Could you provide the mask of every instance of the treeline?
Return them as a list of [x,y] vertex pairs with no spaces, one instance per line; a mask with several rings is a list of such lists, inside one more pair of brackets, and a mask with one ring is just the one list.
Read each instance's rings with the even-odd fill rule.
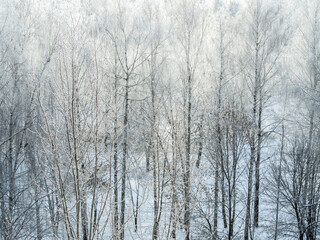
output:
[[122,240],[127,239],[284,239],[315,240],[319,238],[320,196],[320,107],[320,2],[316,0],[301,1],[251,0],[246,1],[166,0],[107,1],[103,0],[69,1],[1,0],[0,14],[0,238],[6,240],[29,239],[81,239],[85,240],[102,239]]

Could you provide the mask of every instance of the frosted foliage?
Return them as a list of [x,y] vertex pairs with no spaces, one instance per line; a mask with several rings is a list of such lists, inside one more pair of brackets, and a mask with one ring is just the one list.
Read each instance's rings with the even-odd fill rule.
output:
[[105,239],[200,240],[237,239],[315,240],[320,238],[320,191],[319,187],[320,177],[320,2],[316,0],[231,0],[115,0],[0,0],[0,240]]

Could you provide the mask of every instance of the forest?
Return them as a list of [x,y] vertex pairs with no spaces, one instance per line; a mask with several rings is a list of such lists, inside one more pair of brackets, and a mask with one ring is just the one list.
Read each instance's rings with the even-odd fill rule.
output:
[[34,0],[0,0],[0,240],[213,240],[320,240],[320,0]]

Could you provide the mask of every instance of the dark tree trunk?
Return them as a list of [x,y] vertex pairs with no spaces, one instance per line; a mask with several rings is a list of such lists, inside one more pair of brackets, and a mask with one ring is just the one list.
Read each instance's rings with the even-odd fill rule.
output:
[[186,240],[190,240],[190,220],[191,216],[190,205],[191,200],[190,189],[190,175],[191,171],[190,167],[191,155],[190,157],[191,151],[191,93],[191,76],[189,73],[187,84],[187,121],[186,142],[186,168],[184,180],[185,192],[185,208],[184,221],[184,225],[186,233]]
[[126,173],[127,155],[128,135],[128,121],[129,101],[129,79],[128,75],[126,79],[125,94],[125,108],[123,124],[124,126],[123,147],[122,171],[122,175],[121,180],[122,184],[121,189],[121,204],[120,223],[120,240],[124,240],[124,234],[125,214],[125,207],[126,187]]

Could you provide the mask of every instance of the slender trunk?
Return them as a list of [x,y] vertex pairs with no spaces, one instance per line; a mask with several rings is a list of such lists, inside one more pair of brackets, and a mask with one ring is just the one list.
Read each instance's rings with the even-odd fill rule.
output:
[[[94,137],[94,162],[93,183],[93,192],[91,202],[90,212],[89,235],[89,240],[94,239],[96,231],[96,217],[97,199],[96,194],[97,196],[97,186],[98,182],[97,178],[98,170],[98,157],[99,159],[98,152],[98,134],[99,126],[98,111],[99,113],[98,102],[99,97],[98,95],[99,81],[99,77],[98,62],[95,53],[95,62],[96,72],[95,93],[95,117],[94,122],[95,126]],[[111,179],[111,173],[110,175],[110,181]],[[111,171],[111,166],[110,169]]]
[[254,163],[255,157],[254,159],[255,153],[255,147],[253,146],[251,146],[251,154],[249,166],[248,186],[247,200],[246,211],[245,225],[244,234],[244,240],[248,240],[249,238],[250,219],[251,203],[252,187],[253,169]]
[[313,214],[314,208],[314,183],[314,168],[316,167],[313,160],[312,146],[313,142],[313,137],[314,115],[314,111],[312,107],[312,111],[310,115],[309,137],[308,141],[307,154],[306,178],[307,185],[306,189],[307,193],[306,192],[307,217],[306,215],[307,225],[306,234],[307,240],[313,240],[314,238],[314,226],[313,228],[314,220]]
[[10,116],[9,131],[9,152],[8,156],[9,164],[9,195],[8,214],[8,218],[6,222],[7,222],[5,238],[6,240],[10,240],[13,239],[13,216],[14,200],[15,192],[14,194],[15,188],[15,178],[14,174],[15,174],[13,158],[13,119],[12,112]]
[[233,235],[233,226],[232,211],[232,193],[230,190],[229,195],[229,207],[228,211],[229,219],[228,237],[228,240],[231,240]]
[[128,75],[126,79],[125,94],[125,108],[123,124],[124,126],[123,147],[122,171],[122,175],[121,180],[122,184],[121,189],[121,204],[120,223],[120,240],[124,240],[124,233],[125,213],[125,207],[126,187],[126,174],[127,154],[128,134],[128,121],[129,101],[129,79]]
[[[158,203],[157,182],[157,168],[154,155],[153,157],[153,188],[154,206],[154,216],[153,231],[152,238],[153,240],[157,240],[158,238],[158,212],[159,208]],[[154,153],[152,154],[153,156],[154,154]]]
[[[174,126],[172,126],[172,132],[171,136],[172,140],[172,162],[173,160],[172,167],[173,165],[172,174],[172,179],[171,183],[172,187],[171,199],[172,199],[171,205],[171,209],[170,218],[172,221],[172,230],[171,235],[172,239],[176,239],[177,218],[176,215],[177,195],[176,185],[177,169],[176,171],[177,168],[176,163],[177,165],[176,154],[176,146],[175,148],[176,142],[176,137],[175,130]],[[173,120],[172,123],[173,124]]]
[[137,188],[136,195],[136,199],[135,201],[134,196],[132,186],[130,182],[129,183],[130,194],[132,206],[132,212],[134,223],[134,232],[137,233],[138,228],[138,224],[139,202],[139,193],[140,185],[138,181],[137,180],[137,185],[136,190]]
[[37,240],[41,240],[42,238],[41,220],[40,213],[39,195],[39,190],[37,186],[35,188],[35,197],[36,203],[35,201],[36,215],[36,222],[37,236]]
[[153,168],[153,188],[154,214],[154,218],[153,229],[152,238],[153,240],[157,240],[158,238],[158,231],[159,225],[158,221],[159,201],[158,199],[159,197],[157,190],[158,190],[158,167],[156,155],[155,150],[155,136],[154,138],[155,130],[155,122],[156,118],[155,107],[155,100],[154,77],[152,73],[151,80],[151,102],[152,110],[151,108],[152,114],[151,123],[150,144],[150,153],[152,158]]
[[158,180],[158,176],[159,172],[157,172],[157,169],[155,159],[154,162],[154,167],[153,171],[154,181],[154,215],[153,232],[152,239],[155,240],[157,240],[158,239],[159,225],[158,217],[159,213],[159,202],[158,187],[158,183],[157,185]]
[[[164,159],[162,170],[163,168],[162,174],[162,178],[160,182],[160,171],[159,152],[159,146],[157,146],[158,172],[158,204],[159,208],[158,209],[157,224],[158,237],[160,238],[159,227],[162,213],[163,203],[164,192],[165,182],[166,170],[167,164],[169,163],[166,152],[165,155],[165,161]],[[157,141],[158,144],[160,141],[160,144],[163,151],[164,149],[160,139],[159,135],[158,134],[159,141]]]
[[256,121],[257,99],[257,88],[255,88],[253,98],[253,117],[252,115],[253,121],[253,126],[252,131],[249,137],[250,147],[250,160],[249,164],[248,183],[247,201],[246,210],[245,224],[244,235],[244,240],[248,240],[249,238],[249,231],[251,227],[250,225],[251,207],[252,186],[253,182],[253,169],[255,161],[256,153],[256,131],[255,129],[256,125]]
[[[232,171],[231,173],[231,177],[229,173],[228,176],[227,180],[228,192],[228,208],[227,206],[228,212],[228,239],[230,240],[232,236],[232,208],[232,179],[231,181]],[[230,151],[229,150],[229,143],[228,139],[233,137],[231,136],[229,136],[229,127],[227,127],[226,132],[226,152]],[[226,168],[228,172],[229,170],[229,163],[230,159],[229,158],[229,154],[227,154],[226,159],[227,166]],[[231,145],[232,149],[232,154],[234,154],[233,150],[234,148],[235,147]],[[230,170],[233,171],[233,170],[234,169]],[[232,139],[231,140],[232,142]]]
[[27,150],[27,154],[29,158],[31,167],[32,177],[33,186],[35,194],[34,198],[35,198],[36,221],[36,230],[37,240],[41,240],[42,238],[41,218],[40,213],[40,205],[39,201],[40,201],[39,195],[38,176],[37,168],[36,164],[36,160],[33,152],[32,152],[34,148],[33,144],[32,139],[30,139],[28,145]]
[[221,166],[221,172],[222,170],[221,175],[222,175],[221,178],[221,196],[222,204],[221,202],[223,220],[224,226],[224,228],[227,228],[227,224],[226,209],[225,204],[226,206],[225,194],[226,196],[225,191],[225,186],[224,165],[223,161],[222,159]]
[[[5,212],[6,214],[5,207],[5,203],[4,198],[5,194],[4,179],[3,175],[5,174],[4,171],[4,165],[5,165],[2,161],[0,164],[0,195],[1,203],[0,208],[1,206],[1,211],[0,230],[2,235],[5,236],[5,231],[6,227],[5,225],[6,221]],[[0,146],[0,162],[2,158],[2,149]]]
[[201,114],[200,120],[199,133],[200,133],[199,136],[199,147],[197,160],[196,165],[197,169],[198,167],[199,169],[200,165],[203,149],[203,122],[204,114]]
[[[316,221],[315,217],[316,209],[314,190],[316,183],[314,182],[315,178],[315,165],[312,146],[313,144],[314,126],[315,110],[317,103],[312,99],[311,106],[311,110],[309,124],[309,130],[308,147],[307,152],[308,156],[307,165],[307,174],[306,178],[309,184],[308,195],[307,219],[308,227],[306,231],[307,240],[311,240],[315,239],[316,231],[314,226]],[[317,24],[317,20],[314,24],[313,47],[312,46],[313,54],[313,79],[311,87],[313,92],[317,92],[318,78],[319,72],[317,64],[318,62],[318,57],[316,54],[318,40],[318,36],[316,34],[318,29]]]
[[[250,217],[251,207],[252,188],[253,180],[253,168],[256,161],[257,148],[256,145],[257,138],[256,136],[257,132],[256,127],[257,129],[257,111],[258,97],[260,86],[260,79],[259,62],[258,64],[259,56],[259,33],[260,32],[256,31],[255,55],[255,67],[253,93],[253,98],[252,121],[252,132],[250,137],[249,135],[250,149],[250,161],[249,165],[248,186],[247,200],[246,213],[245,223],[244,236],[244,240],[249,240],[249,231],[251,228],[250,220],[251,216]],[[258,209],[258,204],[256,209],[254,210]]]
[[217,158],[215,161],[215,180],[214,197],[214,218],[213,222],[214,222],[213,226],[214,238],[215,240],[217,238],[218,222],[218,210],[219,192],[219,164]]
[[[83,188],[81,192],[80,198],[81,202],[81,214],[82,232],[82,239],[84,240],[88,240],[88,222],[87,207],[86,192],[85,188],[87,187],[85,186],[83,186]],[[84,164],[82,164],[82,175],[84,176],[85,171],[84,168]]]
[[146,171],[149,172],[150,170],[150,160],[151,144],[151,139],[150,137],[148,144],[148,146],[146,148]]
[[[41,220],[40,211],[40,195],[39,186],[42,190],[42,185],[41,178],[39,178],[39,174],[37,165],[37,161],[35,155],[35,145],[38,143],[35,143],[35,139],[29,139],[27,136],[27,146],[26,150],[29,157],[30,162],[31,166],[31,170],[33,177],[33,185],[35,193],[35,200],[36,218],[36,222],[37,240],[41,240],[43,237]],[[27,125],[32,122],[31,111],[32,110],[29,110],[27,116],[25,125],[25,129],[27,129]],[[39,126],[36,127],[39,128]]]
[[221,173],[221,188],[222,212],[224,227],[225,229],[227,226],[226,212],[225,205],[225,176],[224,161],[222,139],[221,120],[222,98],[222,90],[224,78],[224,67],[225,69],[224,62],[224,35],[221,22],[220,23],[220,64],[219,85],[218,92],[217,121],[217,126],[218,148],[218,152],[220,161]]
[[184,181],[185,191],[185,206],[184,225],[186,233],[186,240],[190,240],[190,219],[191,215],[190,206],[191,199],[190,192],[190,161],[191,155],[190,157],[191,149],[191,76],[190,73],[188,77],[187,92],[187,122],[186,143],[186,169]]
[[117,95],[118,81],[117,76],[115,76],[114,95],[114,103],[116,108],[114,122],[114,130],[113,151],[114,151],[113,158],[113,168],[114,174],[113,179],[114,190],[113,192],[114,202],[113,213],[114,211],[113,222],[113,238],[114,240],[118,240],[119,238],[118,213],[118,144],[117,139],[118,139],[117,135],[118,119],[117,108],[118,102]]
[[277,186],[276,203],[276,214],[275,231],[274,240],[277,240],[278,236],[278,231],[279,213],[279,203],[280,193],[280,189],[281,183],[280,185],[282,170],[283,153],[284,147],[284,123],[282,123],[282,130],[281,141],[280,156],[280,160],[278,172],[277,181]]
[[[260,37],[259,27],[260,25],[259,19],[260,13],[260,5],[257,1],[256,17],[255,21],[256,26],[255,41],[255,60],[254,58],[255,64],[254,80],[253,107],[253,121],[255,130],[253,135],[253,139],[254,151],[251,153],[254,154],[253,159],[255,163],[255,185],[254,208],[254,213],[253,226],[258,228],[259,222],[259,201],[260,195],[259,197],[260,183],[260,161],[261,149],[262,137],[261,133],[262,111],[262,90],[261,81],[260,62],[261,60],[259,55],[260,49],[260,43],[259,45]],[[257,116],[257,109],[258,111],[258,119]],[[259,106],[257,105],[259,101]]]
[[261,154],[262,134],[262,101],[261,90],[261,86],[259,86],[259,93],[260,97],[259,104],[258,116],[257,143],[257,155],[255,165],[255,182],[254,211],[254,227],[258,227],[259,225],[259,210],[260,190],[260,170]]
[[57,189],[54,194],[56,195],[54,197],[56,209],[55,211],[54,218],[54,232],[53,230],[55,238],[59,239],[59,230],[60,216],[61,202],[60,204],[58,193],[58,189]]
[[301,232],[299,234],[299,240],[304,240],[304,234],[305,233]]
[[[117,151],[118,145],[117,147],[117,142],[114,142],[114,157],[113,155],[114,162],[113,166],[114,170],[113,183],[114,181],[114,192],[113,190],[114,198],[114,209],[113,226],[113,239],[117,240],[119,236],[117,235],[119,234],[118,231],[118,155]],[[115,126],[114,133],[116,134],[117,131]]]
[[237,146],[236,127],[233,127],[232,140],[232,185],[231,191],[232,203],[231,207],[232,209],[232,215],[230,216],[229,235],[230,239],[232,239],[234,230],[234,225],[236,209],[236,186],[237,180],[236,182],[237,176],[237,167],[238,163]]
[[46,178],[45,180],[44,178],[44,183],[46,192],[46,196],[48,204],[48,206],[50,217],[50,223],[52,227],[53,238],[54,237],[56,236],[55,225],[56,225],[55,218],[55,205],[54,198],[53,194],[50,193]]
[[[71,107],[71,112],[72,130],[73,152],[73,156],[75,176],[75,180],[74,185],[75,183],[76,203],[76,238],[80,240],[80,221],[81,203],[80,182],[79,165],[78,150],[77,125],[76,121],[77,115],[77,105],[78,101],[77,96],[77,90],[78,86],[77,85],[77,81],[75,75],[75,68],[74,63],[72,57],[72,65],[71,63],[72,71],[72,86]],[[72,52],[73,54],[73,49]]]
[[134,218],[135,232],[137,232],[138,228],[138,222],[139,206],[139,189],[140,187],[138,183],[138,188],[136,196],[136,200],[135,209]]
[[[78,170],[79,166],[81,165],[81,172],[79,176],[77,178],[77,186],[79,195],[80,207],[81,222],[82,234],[82,239],[84,240],[88,240],[89,235],[88,226],[87,200],[86,182],[81,183],[81,179],[85,179],[85,173],[86,173],[84,164],[83,159],[82,149],[80,147],[78,151],[79,137],[79,133],[81,132],[80,121],[81,116],[80,115],[80,107],[79,90],[78,81],[76,81],[75,84],[75,97],[76,119],[73,121],[77,122],[77,129],[76,134],[78,135],[74,135],[74,143],[77,143],[77,145],[74,145],[74,152],[79,151],[79,154],[75,153],[78,156],[75,156],[76,161],[78,162],[76,166],[76,172],[80,171]],[[95,158],[95,166],[97,162],[97,158]],[[96,151],[96,147],[95,145],[95,149]],[[94,153],[97,154],[97,152]],[[78,172],[77,175],[79,174]],[[95,188],[94,191],[95,193]]]

